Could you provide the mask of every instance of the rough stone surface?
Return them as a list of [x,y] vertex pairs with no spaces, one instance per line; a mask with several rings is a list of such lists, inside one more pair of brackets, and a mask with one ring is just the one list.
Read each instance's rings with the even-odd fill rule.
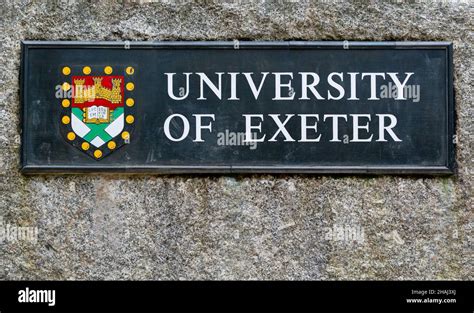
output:
[[[473,133],[474,97],[472,60],[473,54],[474,5],[472,1],[438,2],[367,1],[281,2],[198,2],[117,3],[106,1],[22,1],[0,3],[0,64],[0,214],[6,223],[21,226],[38,226],[38,242],[6,241],[0,244],[0,279],[473,279]],[[20,43],[22,39],[37,40],[419,40],[441,40],[455,42],[454,64],[458,139],[457,152],[458,174],[450,177],[383,176],[379,177],[271,175],[239,176],[22,176],[19,171],[20,128],[19,79]],[[327,237],[328,229],[339,225],[362,229],[366,240],[349,242]]]

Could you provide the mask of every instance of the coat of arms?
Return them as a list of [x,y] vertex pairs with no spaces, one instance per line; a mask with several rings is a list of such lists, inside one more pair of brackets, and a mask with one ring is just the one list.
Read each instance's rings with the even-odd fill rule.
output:
[[60,71],[64,79],[61,86],[64,96],[61,103],[60,127],[66,141],[95,159],[100,160],[125,144],[130,143],[135,117],[133,91],[135,87],[132,79],[134,72],[134,68],[130,66],[123,68],[121,74],[119,67],[105,66],[98,66],[94,67],[88,66],[63,66]]

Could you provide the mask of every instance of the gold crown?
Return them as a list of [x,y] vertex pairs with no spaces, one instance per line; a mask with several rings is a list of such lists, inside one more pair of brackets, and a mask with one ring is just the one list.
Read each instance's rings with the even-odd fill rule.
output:
[[102,77],[93,77],[94,85],[90,86],[84,86],[85,79],[74,79],[74,84],[76,88],[75,93],[75,103],[83,103],[93,101],[96,99],[103,99],[115,104],[122,102],[121,85],[122,80],[118,78],[112,79],[112,88],[107,88],[102,85]]

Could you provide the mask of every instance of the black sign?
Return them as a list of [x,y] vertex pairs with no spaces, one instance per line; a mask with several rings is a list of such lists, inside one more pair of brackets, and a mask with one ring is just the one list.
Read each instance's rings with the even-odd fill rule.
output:
[[126,42],[122,43],[46,42],[23,42],[21,85],[23,107],[22,168],[24,173],[71,172],[245,173],[254,172],[283,173],[452,173],[454,169],[454,112],[452,78],[452,44],[443,42],[234,42]]

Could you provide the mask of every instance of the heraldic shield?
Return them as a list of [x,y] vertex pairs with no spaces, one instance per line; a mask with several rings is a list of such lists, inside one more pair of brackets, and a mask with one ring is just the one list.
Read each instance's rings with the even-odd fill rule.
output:
[[135,121],[135,101],[133,97],[135,86],[133,82],[134,68],[130,66],[123,67],[113,66],[61,66],[61,75],[63,79],[60,86],[63,96],[61,101],[60,128],[66,141],[78,149],[96,160],[100,160],[124,145],[130,143]]

